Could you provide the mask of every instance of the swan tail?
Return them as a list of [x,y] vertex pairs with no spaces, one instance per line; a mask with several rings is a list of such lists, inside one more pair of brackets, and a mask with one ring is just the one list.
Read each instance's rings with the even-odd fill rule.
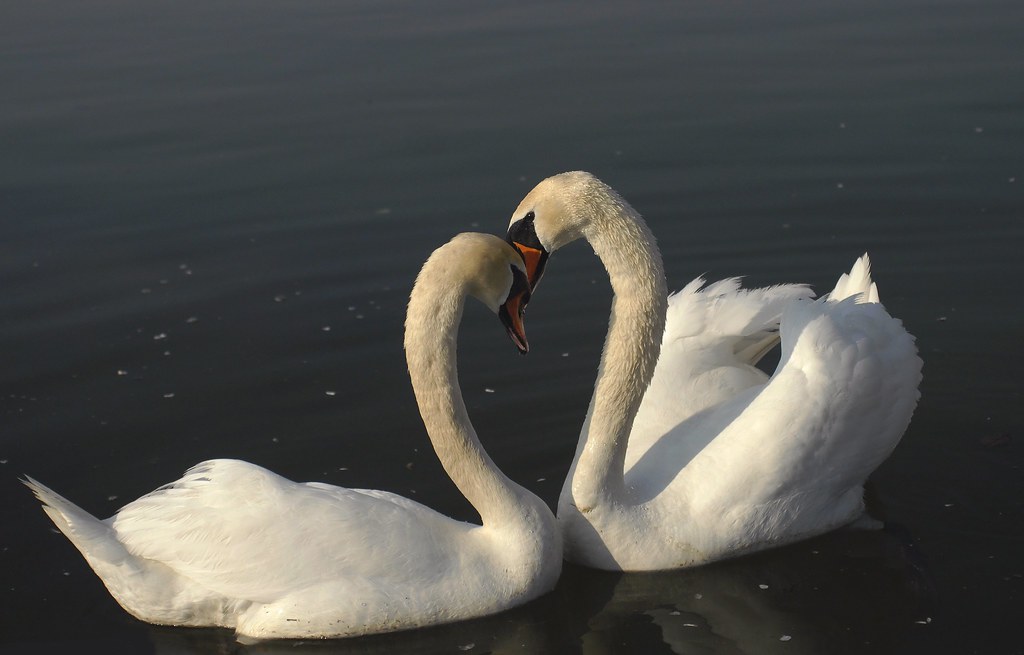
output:
[[42,504],[44,511],[58,528],[83,555],[94,569],[101,563],[117,565],[131,557],[125,548],[116,538],[116,534],[109,524],[99,519],[33,478],[27,476],[22,481],[33,493]]
[[870,261],[869,257],[866,253],[857,259],[849,272],[841,275],[833,290],[822,298],[832,301],[840,301],[850,297],[858,296],[857,302],[864,303],[880,303],[879,295],[876,284],[871,280]]
[[130,614],[143,621],[162,625],[233,626],[233,613],[241,601],[233,601],[188,581],[162,562],[133,555],[120,540],[110,520],[99,519],[29,476],[21,480],[43,504],[43,509],[57,527],[80,552],[115,600]]

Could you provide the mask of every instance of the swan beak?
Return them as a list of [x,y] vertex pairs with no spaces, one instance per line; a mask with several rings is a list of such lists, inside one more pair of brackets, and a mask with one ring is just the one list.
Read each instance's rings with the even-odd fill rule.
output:
[[526,337],[523,319],[526,303],[529,297],[529,291],[524,290],[509,297],[499,310],[499,317],[509,336],[521,354],[527,354],[529,350],[529,345]]
[[512,245],[518,250],[524,262],[531,291],[534,290],[542,277],[548,256],[547,251],[542,248],[531,247],[517,241],[511,241]]

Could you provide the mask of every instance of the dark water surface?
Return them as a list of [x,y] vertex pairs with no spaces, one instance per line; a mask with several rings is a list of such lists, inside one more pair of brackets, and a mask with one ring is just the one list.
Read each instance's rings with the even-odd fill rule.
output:
[[[826,291],[862,251],[870,252],[883,302],[916,335],[926,365],[921,404],[904,441],[869,481],[870,507],[888,526],[883,532],[838,532],[805,543],[699,569],[652,575],[612,575],[570,567],[554,593],[505,615],[422,631],[321,644],[272,643],[245,649],[254,652],[437,653],[1024,653],[1024,443],[1020,376],[1024,319],[1019,289],[1024,270],[1024,5],[1008,0],[961,1],[588,3],[65,1],[17,1],[0,7],[0,482],[1,652],[223,653],[241,649],[227,631],[155,628],[125,615],[16,478],[29,473],[101,517],[211,456],[244,458],[296,479],[393,490],[465,520],[476,518],[434,459],[409,390],[401,347],[404,304],[416,271],[431,250],[461,230],[501,233],[521,196],[543,177],[567,169],[587,168],[614,186],[645,215],[662,246],[673,289],[704,272],[711,278],[745,274],[750,285],[802,280]],[[459,341],[463,386],[474,422],[493,458],[508,473],[554,505],[590,394],[611,297],[605,274],[587,247],[578,245],[557,254],[528,315],[531,356],[518,358],[493,317],[472,306]]]

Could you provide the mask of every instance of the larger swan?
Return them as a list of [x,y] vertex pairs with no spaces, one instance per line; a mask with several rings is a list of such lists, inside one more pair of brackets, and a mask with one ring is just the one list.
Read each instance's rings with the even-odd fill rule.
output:
[[[703,280],[697,279],[669,301],[661,258],[653,236],[639,214],[611,188],[587,172],[569,172],[543,180],[522,201],[511,218],[508,237],[524,254],[532,287],[539,281],[549,254],[577,239],[586,239],[606,267],[614,293],[610,322],[594,391],[575,455],[557,506],[568,560],[608,570],[655,570],[693,566],[798,540],[853,522],[862,515],[864,479],[891,453],[907,427],[917,401],[921,366],[912,337],[881,307],[865,255],[824,300],[811,301],[805,287],[793,285],[745,292],[731,279],[702,290]],[[752,365],[781,336],[782,358],[770,379]]]
[[346,489],[319,483],[296,484],[256,465],[234,460],[209,460],[190,469],[182,478],[136,500],[103,522],[32,479],[25,481],[43,503],[47,514],[83,555],[117,601],[133,616],[154,624],[233,627],[240,638],[330,638],[393,631],[487,615],[521,604],[552,590],[561,571],[562,547],[554,516],[543,501],[502,474],[483,449],[468,418],[456,373],[456,334],[467,294],[499,314],[520,350],[527,348],[519,307],[529,292],[520,255],[496,236],[463,233],[435,251],[421,269],[408,304],[405,345],[412,384],[426,430],[445,469],[482,518],[482,525],[459,522],[403,497],[383,491]]

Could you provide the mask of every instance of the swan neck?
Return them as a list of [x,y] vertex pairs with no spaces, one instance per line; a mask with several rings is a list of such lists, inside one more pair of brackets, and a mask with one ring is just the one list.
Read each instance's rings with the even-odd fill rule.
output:
[[528,503],[532,495],[501,472],[483,448],[468,415],[458,380],[456,352],[458,326],[462,317],[467,289],[452,282],[451,278],[438,280],[422,273],[410,297],[406,325],[405,348],[408,367],[413,389],[421,416],[434,449],[445,470],[461,492],[478,512],[484,525],[516,526],[524,522],[523,503]]
[[618,197],[604,213],[596,215],[584,235],[606,268],[614,294],[608,328],[593,396],[582,432],[574,470],[573,492],[578,503],[613,502],[624,495],[624,465],[629,435],[644,394],[651,381],[660,351],[667,307],[667,292],[662,260],[655,239],[640,215],[623,200]]

